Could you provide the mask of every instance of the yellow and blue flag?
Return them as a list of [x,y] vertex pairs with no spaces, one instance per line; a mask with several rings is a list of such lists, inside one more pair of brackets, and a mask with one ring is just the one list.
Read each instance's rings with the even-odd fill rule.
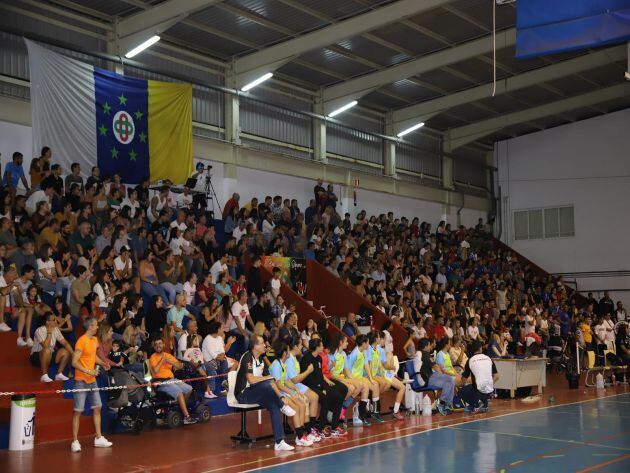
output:
[[137,183],[147,177],[153,182],[163,179],[169,179],[176,184],[185,182],[192,170],[192,85],[178,84],[129,77],[95,67],[57,53],[27,40],[31,78],[34,150],[48,145],[54,150],[55,160],[62,164],[64,171],[68,172],[72,163],[79,162],[84,173],[89,173],[92,166],[97,165],[104,177],[119,174],[125,183]]

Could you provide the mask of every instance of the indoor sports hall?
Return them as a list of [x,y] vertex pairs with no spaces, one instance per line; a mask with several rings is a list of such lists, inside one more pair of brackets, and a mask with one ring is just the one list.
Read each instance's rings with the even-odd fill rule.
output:
[[0,471],[15,473],[159,473],[316,472],[609,473],[630,471],[630,253],[627,249],[630,166],[630,0],[3,0],[0,4]]

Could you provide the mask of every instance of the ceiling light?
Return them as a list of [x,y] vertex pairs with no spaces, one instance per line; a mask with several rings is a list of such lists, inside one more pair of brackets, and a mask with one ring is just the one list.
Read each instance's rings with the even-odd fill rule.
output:
[[273,77],[273,73],[269,72],[247,84],[241,88],[241,91],[245,92],[257,86],[266,81],[272,77]]
[[396,136],[400,138],[424,126],[425,124],[424,122],[420,122],[398,133]]
[[125,54],[125,57],[129,59],[132,58],[138,54],[151,46],[156,43],[161,39],[159,35],[155,35],[142,43]]
[[359,103],[355,100],[353,101],[348,103],[330,113],[329,113],[328,117],[334,117],[353,107],[357,105]]

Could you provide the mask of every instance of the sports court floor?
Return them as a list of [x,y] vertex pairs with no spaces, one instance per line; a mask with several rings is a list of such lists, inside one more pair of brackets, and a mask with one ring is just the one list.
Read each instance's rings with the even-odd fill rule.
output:
[[359,471],[385,471],[391,468],[401,472],[506,472],[513,469],[522,472],[630,472],[630,394],[500,416],[485,420],[479,420],[413,434],[363,446],[341,452],[289,462],[265,469],[270,472]]
[[[351,473],[356,472],[429,472],[433,473],[460,472],[470,473],[513,472],[630,472],[630,387],[618,386],[599,393],[594,389],[567,390],[565,380],[557,380],[556,386],[548,386],[545,395],[536,403],[526,404],[519,400],[494,400],[488,414],[456,413],[450,416],[411,417],[404,421],[391,421],[368,428],[352,428],[347,437],[334,441],[325,441],[314,447],[275,454],[269,442],[259,442],[251,448],[232,446],[228,436],[238,431],[238,416],[231,415],[212,418],[211,423],[172,430],[160,428],[139,435],[119,434],[109,437],[115,443],[112,449],[95,449],[89,446],[91,438],[81,439],[85,449],[79,454],[70,454],[68,441],[40,444],[31,452],[0,451],[0,472],[92,473],[229,473],[250,471]],[[263,424],[258,426],[256,412],[251,412],[248,418],[250,435],[258,435],[269,432],[268,416],[263,414]],[[548,403],[552,393],[555,397],[555,404]]]

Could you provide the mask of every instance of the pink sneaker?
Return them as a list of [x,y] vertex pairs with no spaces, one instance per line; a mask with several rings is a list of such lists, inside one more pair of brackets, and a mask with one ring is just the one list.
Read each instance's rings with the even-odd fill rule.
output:
[[342,408],[341,411],[340,416],[340,420],[345,422],[346,418],[345,419],[346,408]]

